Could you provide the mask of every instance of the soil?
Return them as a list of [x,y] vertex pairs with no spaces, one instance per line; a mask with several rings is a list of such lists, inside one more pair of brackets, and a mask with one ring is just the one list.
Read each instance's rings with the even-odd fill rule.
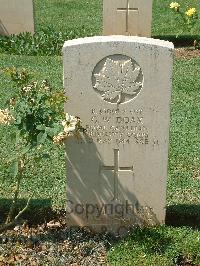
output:
[[[173,43],[175,48],[175,57],[177,58],[192,59],[190,58],[200,57],[200,36],[179,36],[179,37],[168,35],[170,36],[153,36],[153,38],[163,40],[168,41]],[[194,48],[194,44],[196,45],[196,49]]]
[[[0,234],[0,266],[11,266],[15,265],[28,266],[41,266],[45,265],[52,266],[60,266],[64,265],[83,266],[94,265],[101,266],[108,265],[107,258],[107,251],[118,242],[120,238],[107,233],[101,234],[95,234],[91,231],[78,228],[69,228],[66,223],[66,214],[64,211],[59,213],[53,212],[50,207],[40,209],[35,207],[27,211],[23,216],[23,220],[21,219],[15,227]],[[189,226],[197,229],[199,224],[199,209],[197,205],[185,205],[177,207],[176,205],[168,207],[167,211],[166,224],[172,226]],[[182,254],[181,254],[176,258],[175,265],[178,266],[198,266],[193,264],[191,260]],[[0,209],[1,223],[5,218],[8,210]]]
[[[90,231],[78,228],[69,229],[66,224],[66,219],[62,216],[57,216],[57,218],[52,220],[51,221],[36,225],[29,225],[26,221],[22,220],[20,224],[16,225],[12,230],[8,230],[0,235],[0,266],[13,266],[17,265],[26,266],[41,266],[45,265],[52,266],[62,266],[66,265],[77,266],[86,266],[90,265],[103,266],[109,265],[107,259],[107,251],[121,239],[109,234],[95,234]],[[188,258],[180,254],[176,259],[175,266],[198,266],[191,262]]]
[[178,58],[188,59],[195,58],[200,58],[200,49],[195,49],[192,47],[179,47],[175,48],[175,57]]
[[52,221],[35,226],[30,227],[25,223],[15,226],[14,229],[8,231],[0,234],[0,266],[14,265],[29,266],[44,266],[42,265],[55,266],[70,265],[77,266],[100,265],[98,266],[107,265],[107,260],[106,256],[107,250],[110,247],[112,240],[108,235],[96,235],[91,232],[78,228],[69,229],[66,225],[64,219],[61,217],[60,219],[52,220]]

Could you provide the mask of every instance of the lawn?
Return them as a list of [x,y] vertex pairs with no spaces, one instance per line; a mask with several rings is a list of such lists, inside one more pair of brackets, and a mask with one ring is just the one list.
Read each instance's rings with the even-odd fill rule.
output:
[[[43,29],[52,28],[56,31],[76,31],[80,32],[84,29],[87,36],[91,34],[96,35],[101,35],[102,30],[103,10],[103,1],[97,0],[90,0],[86,1],[82,0],[75,1],[77,0],[35,0],[36,18],[36,28],[38,32]],[[153,5],[153,13],[152,36],[164,36],[168,35],[173,36],[177,34],[177,28],[180,27],[180,21],[169,8],[169,4],[173,1],[167,0],[154,0]],[[187,6],[193,5],[200,10],[200,4],[198,0],[181,0],[177,2],[179,2],[183,8],[184,11]],[[198,23],[194,30],[194,35],[199,35],[200,26]],[[183,35],[189,34],[188,32],[184,32]]]
[[[198,230],[193,228],[198,226],[200,222],[200,115],[200,96],[199,92],[200,84],[199,74],[200,64],[200,57],[189,59],[174,59],[173,89],[171,110],[169,168],[167,198],[167,225],[154,228],[138,229],[130,236],[112,245],[108,251],[108,258],[110,265],[154,265],[159,266],[184,265],[180,262],[187,262],[191,265],[200,265],[200,258],[198,254],[200,247],[200,235]],[[44,30],[46,31],[44,39],[48,40],[49,33],[56,38],[55,31],[61,31],[72,37],[95,35],[100,35],[102,31],[102,2],[98,0],[35,0],[36,28],[38,32]],[[65,207],[66,193],[66,180],[64,154],[64,148],[50,145],[45,148],[51,155],[51,159],[45,160],[31,168],[27,170],[28,176],[21,189],[20,198],[27,198],[31,192],[38,204],[49,204],[55,210],[61,210]],[[37,80],[47,79],[51,82],[53,89],[62,91],[62,58],[54,51],[51,56],[39,56],[36,51],[34,56],[29,56],[35,48],[32,42],[28,49],[25,42],[16,41],[15,48],[20,47],[21,55],[16,55],[16,50],[3,51],[0,55],[0,70],[12,66],[29,69]],[[154,37],[174,39],[177,32],[179,22],[168,7],[171,1],[161,0],[154,0],[152,33]],[[1,159],[0,168],[1,173],[0,180],[0,209],[7,204],[13,189],[13,181],[8,174],[8,168],[5,162],[12,152],[12,147],[8,138],[9,132],[4,128],[0,128],[1,147],[0,152]],[[13,84],[5,74],[0,71],[0,83],[1,89],[0,108],[4,108],[6,102],[11,96],[13,92]],[[198,0],[188,1],[178,1],[185,6],[192,4],[200,10],[200,4]],[[199,35],[200,29],[200,22],[195,26],[193,35]],[[48,48],[59,41],[47,43]],[[189,33],[185,31],[181,36],[185,38]],[[62,46],[62,37],[58,47]],[[178,227],[171,226],[178,225]]]

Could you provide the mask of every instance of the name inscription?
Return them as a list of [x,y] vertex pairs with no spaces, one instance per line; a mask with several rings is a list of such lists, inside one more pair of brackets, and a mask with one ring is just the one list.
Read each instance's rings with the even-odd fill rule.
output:
[[127,111],[126,109],[91,109],[91,115],[90,122],[85,126],[85,130],[90,142],[94,141],[100,144],[105,144],[114,143],[118,145],[121,144],[128,144],[134,141],[136,144],[145,145],[149,144],[149,135],[148,130],[144,123],[144,113],[142,109],[132,109]]

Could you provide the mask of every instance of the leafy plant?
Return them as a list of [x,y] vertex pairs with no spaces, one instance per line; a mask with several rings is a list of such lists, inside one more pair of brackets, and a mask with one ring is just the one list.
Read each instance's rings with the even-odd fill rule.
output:
[[77,135],[81,127],[79,118],[63,113],[63,106],[66,99],[63,93],[54,93],[47,80],[40,82],[31,81],[32,77],[25,69],[19,70],[15,68],[9,68],[4,71],[9,74],[16,87],[17,93],[7,102],[8,108],[0,111],[0,124],[4,126],[11,126],[15,128],[14,132],[11,136],[15,152],[13,157],[9,158],[8,163],[11,173],[16,185],[15,186],[13,199],[11,207],[4,227],[0,227],[0,231],[4,230],[18,219],[28,207],[30,199],[28,201],[26,207],[22,210],[14,217],[17,202],[21,185],[22,179],[26,177],[25,173],[26,165],[33,161],[38,161],[44,158],[49,158],[49,154],[44,154],[42,147],[48,141],[60,144],[70,135]]
[[[67,32],[61,32],[55,31],[52,29],[48,28],[36,33],[32,35],[30,32],[21,33],[18,35],[4,36],[0,36],[0,53],[6,53],[20,55],[61,55],[62,47],[65,41],[76,38],[88,36],[84,28],[80,31],[77,29],[68,30]],[[93,35],[90,32],[89,35]]]

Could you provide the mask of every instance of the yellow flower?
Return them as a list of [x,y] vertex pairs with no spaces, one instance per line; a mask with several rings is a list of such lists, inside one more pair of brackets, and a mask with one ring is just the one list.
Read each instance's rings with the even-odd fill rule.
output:
[[170,8],[176,10],[174,11],[179,11],[180,5],[180,4],[176,2],[173,2],[170,4]]
[[14,119],[13,116],[9,113],[8,109],[2,110],[0,108],[0,123],[2,124],[9,125],[11,121],[15,120]]
[[192,17],[196,15],[196,8],[189,8],[185,13],[188,17]]

